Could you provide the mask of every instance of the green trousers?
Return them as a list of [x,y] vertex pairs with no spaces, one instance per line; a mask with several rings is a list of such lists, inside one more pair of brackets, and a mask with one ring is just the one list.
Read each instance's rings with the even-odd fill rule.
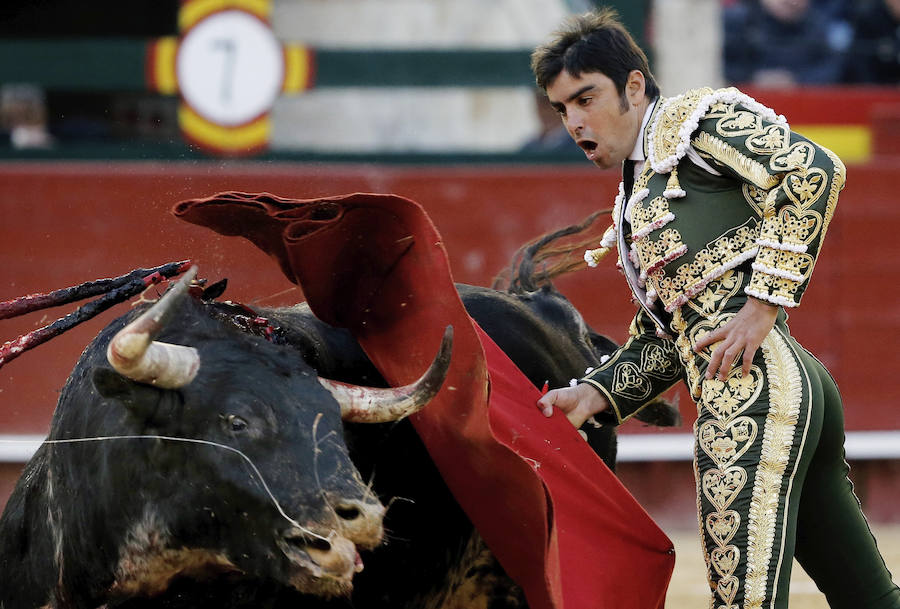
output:
[[715,608],[787,608],[792,561],[795,557],[826,597],[832,609],[900,609],[900,590],[893,582],[852,489],[844,454],[844,425],[841,399],[834,381],[824,366],[790,336],[783,310],[757,354],[750,374],[743,377],[739,362],[724,381],[703,378],[711,349],[696,355],[692,348],[701,335],[726,323],[747,301],[742,291],[749,274],[736,269],[708,285],[706,289],[675,313],[672,326],[699,413],[694,427],[699,526]]

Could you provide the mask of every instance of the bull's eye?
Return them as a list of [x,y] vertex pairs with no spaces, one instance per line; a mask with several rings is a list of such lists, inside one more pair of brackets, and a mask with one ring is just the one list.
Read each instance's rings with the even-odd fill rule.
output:
[[228,415],[219,415],[221,420],[225,423],[230,430],[238,432],[246,430],[248,426],[247,421],[240,417],[235,415],[230,414]]

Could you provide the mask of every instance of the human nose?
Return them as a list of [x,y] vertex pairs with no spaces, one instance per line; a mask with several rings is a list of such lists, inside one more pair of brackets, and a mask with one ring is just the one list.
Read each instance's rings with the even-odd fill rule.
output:
[[575,111],[567,113],[565,121],[567,130],[573,138],[577,139],[584,127],[584,118],[583,113]]

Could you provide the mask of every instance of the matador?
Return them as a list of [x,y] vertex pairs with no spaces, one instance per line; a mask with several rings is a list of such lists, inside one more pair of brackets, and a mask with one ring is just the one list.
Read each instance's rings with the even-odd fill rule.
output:
[[791,567],[794,556],[835,608],[900,608],[900,590],[893,582],[853,492],[844,455],[843,411],[837,387],[825,367],[789,334],[786,311],[800,305],[845,180],[845,166],[834,153],[791,130],[786,119],[735,88],[692,90],[671,99],[660,95],[643,54],[610,10],[575,18],[532,55],[532,68],[575,142],[601,169],[623,165],[623,179],[613,211],[613,222],[598,248],[585,254],[590,264],[606,250],[614,250],[639,306],[626,343],[602,365],[579,380],[577,386],[550,391],[538,404],[548,416],[558,407],[577,425],[589,416],[618,425],[680,380],[685,381],[698,408],[694,429],[698,520],[714,609],[787,607]]

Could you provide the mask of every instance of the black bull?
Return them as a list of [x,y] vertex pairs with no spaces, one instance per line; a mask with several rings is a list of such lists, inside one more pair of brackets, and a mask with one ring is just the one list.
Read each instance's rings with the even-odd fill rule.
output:
[[[43,607],[410,607],[525,607],[520,589],[506,577],[450,494],[408,421],[385,424],[342,423],[340,409],[316,376],[376,387],[383,382],[350,335],[318,321],[305,306],[257,311],[274,328],[275,342],[260,336],[245,310],[229,304],[188,298],[157,339],[197,347],[203,364],[196,379],[178,390],[161,389],[125,379],[107,366],[106,345],[127,320],[121,318],[105,329],[85,351],[62,392],[48,438],[55,440],[106,437],[120,438],[44,445],[28,464],[0,520],[0,609]],[[458,286],[468,312],[536,385],[563,386],[616,347],[589,329],[573,306],[553,288],[509,293],[469,286]],[[590,443],[610,466],[615,460],[615,431],[609,427],[590,428]],[[672,424],[672,409],[661,403],[655,411],[659,424]]]

